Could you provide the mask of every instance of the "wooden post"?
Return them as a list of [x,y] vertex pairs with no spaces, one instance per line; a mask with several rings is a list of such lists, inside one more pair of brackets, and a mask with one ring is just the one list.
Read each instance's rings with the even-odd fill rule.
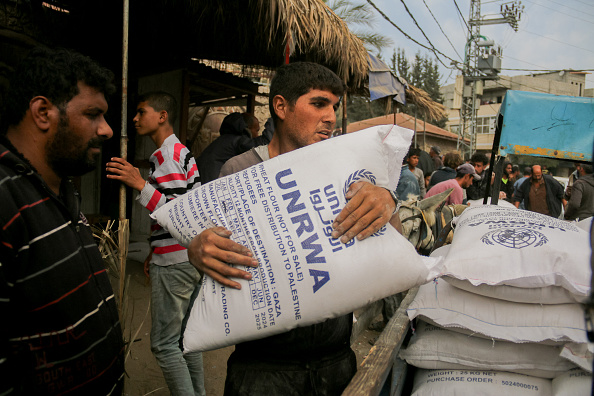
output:
[[[120,156],[127,161],[128,140],[127,131],[127,115],[128,93],[128,41],[129,19],[129,0],[124,0],[123,5],[123,31],[122,64],[122,72],[121,129]],[[123,311],[124,293],[126,278],[126,263],[128,246],[129,230],[129,224],[126,215],[126,186],[122,183],[120,187],[119,202],[119,213],[118,242],[120,269],[119,280],[119,302],[118,307],[121,317]]]
[[343,112],[342,125],[342,129],[341,134],[343,134],[343,135],[347,133],[347,91],[345,88],[345,90],[342,101]]

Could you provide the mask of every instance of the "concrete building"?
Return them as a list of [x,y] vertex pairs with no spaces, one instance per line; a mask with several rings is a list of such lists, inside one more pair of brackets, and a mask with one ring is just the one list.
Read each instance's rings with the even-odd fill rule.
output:
[[[507,90],[516,90],[547,93],[557,95],[580,96],[594,97],[594,89],[585,89],[585,78],[588,73],[582,72],[563,71],[547,73],[515,76],[500,76],[499,80],[478,81],[477,90],[478,94],[477,99],[477,105],[476,134],[476,150],[485,152],[491,150],[494,137],[496,116]],[[460,108],[462,101],[462,92],[464,88],[461,76],[457,76],[456,83],[442,87],[441,91],[448,116],[448,120],[445,129],[458,135],[460,127]]]

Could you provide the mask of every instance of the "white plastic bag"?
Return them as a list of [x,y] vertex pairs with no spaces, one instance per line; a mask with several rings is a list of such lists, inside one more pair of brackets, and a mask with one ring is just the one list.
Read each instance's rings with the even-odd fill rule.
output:
[[252,273],[252,281],[241,280],[242,290],[228,289],[206,276],[192,310],[184,336],[184,351],[208,350],[285,332],[298,326],[304,326],[342,315],[374,301],[429,281],[439,274],[438,260],[419,256],[409,242],[389,224],[364,241],[352,241],[344,245],[330,237],[332,222],[346,203],[345,195],[350,184],[360,180],[366,180],[383,187],[395,190],[403,158],[410,144],[412,131],[387,124],[311,145],[277,157],[195,189],[165,205],[152,216],[177,239],[187,245],[194,236],[212,226],[223,225],[233,232],[232,239],[250,248],[259,262],[257,269],[245,268]]

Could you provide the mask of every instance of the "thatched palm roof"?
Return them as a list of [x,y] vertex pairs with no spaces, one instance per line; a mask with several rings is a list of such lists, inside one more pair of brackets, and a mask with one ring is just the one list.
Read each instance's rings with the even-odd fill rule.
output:
[[[367,52],[361,42],[338,16],[333,13],[322,0],[130,0],[129,32],[129,61],[131,77],[154,73],[177,68],[187,68],[191,58],[237,63],[250,67],[273,70],[284,63],[287,42],[291,50],[291,61],[311,61],[325,65],[334,71],[351,87],[361,87],[368,75]],[[101,2],[72,0],[60,0],[61,7],[68,9],[68,13],[56,12],[42,6],[40,2],[15,2],[15,21],[23,24],[0,26],[43,42],[74,48],[99,60],[116,72],[120,68],[122,35],[122,0]],[[413,94],[409,99],[414,103],[418,95]],[[418,106],[423,109],[428,103],[423,103]]]

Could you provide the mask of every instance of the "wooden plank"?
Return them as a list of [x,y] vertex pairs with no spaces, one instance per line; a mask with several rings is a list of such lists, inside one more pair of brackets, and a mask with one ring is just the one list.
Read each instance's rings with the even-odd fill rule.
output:
[[379,395],[383,385],[387,378],[405,336],[409,328],[410,322],[406,313],[406,310],[418,292],[418,287],[409,290],[405,298],[402,302],[396,313],[388,323],[366,358],[362,363],[357,372],[343,393],[343,396],[362,396],[364,395],[375,396]]
[[380,314],[383,302],[380,300],[366,306],[358,312],[359,310],[354,311],[355,318],[358,320],[353,324],[353,327],[350,341],[352,345],[366,328],[367,329],[372,322],[374,318]]

